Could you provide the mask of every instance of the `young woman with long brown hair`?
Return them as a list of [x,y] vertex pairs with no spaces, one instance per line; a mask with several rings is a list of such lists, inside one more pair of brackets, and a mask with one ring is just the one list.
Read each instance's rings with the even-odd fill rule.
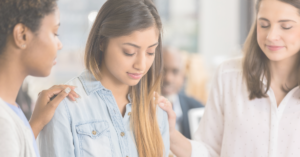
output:
[[81,97],[76,104],[66,99],[59,106],[53,118],[43,130],[40,135],[41,153],[42,157],[66,157],[79,156],[92,157],[96,156],[107,157],[158,157],[167,156],[169,151],[169,128],[167,118],[167,114],[157,106],[154,97],[154,92],[159,93],[162,70],[161,38],[162,26],[157,10],[151,0],[108,0],[102,7],[99,12],[90,33],[87,43],[85,53],[85,60],[87,71],[83,72],[80,76],[71,80],[68,84],[78,86],[75,90]]
[[204,116],[201,121],[199,128],[195,134],[197,141],[189,141],[174,129],[176,117],[169,104],[160,107],[168,111],[170,122],[170,133],[171,149],[176,156],[181,157],[240,157],[244,156],[255,157],[289,157],[300,156],[300,124],[300,88],[299,90],[300,81],[300,0],[257,0],[257,16],[252,28],[246,41],[244,49],[244,58],[231,60],[221,65],[214,80],[211,92],[206,106],[206,110]]

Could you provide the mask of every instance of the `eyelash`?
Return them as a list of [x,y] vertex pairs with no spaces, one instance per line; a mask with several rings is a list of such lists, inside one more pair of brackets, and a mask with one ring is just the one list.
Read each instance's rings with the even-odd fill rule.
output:
[[60,35],[57,34],[53,34],[58,37]]
[[282,27],[283,29],[288,30],[292,28],[293,27],[286,28]]
[[132,56],[136,53],[130,54],[129,54],[125,52],[123,53],[127,56]]
[[261,26],[261,28],[268,28],[270,26]]
[[[282,27],[282,29],[287,30],[291,29],[292,27],[292,26],[288,28]],[[261,26],[261,28],[268,28],[270,26]]]
[[[136,53],[130,54],[129,54],[125,52],[123,53],[127,56],[132,56]],[[152,56],[156,53],[147,53],[151,56]]]

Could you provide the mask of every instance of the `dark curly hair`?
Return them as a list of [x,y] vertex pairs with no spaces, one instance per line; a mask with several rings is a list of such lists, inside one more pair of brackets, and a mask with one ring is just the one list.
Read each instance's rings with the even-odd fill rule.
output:
[[0,0],[0,54],[1,54],[6,44],[7,38],[12,32],[14,28],[18,23],[22,23],[23,24],[27,27],[33,32],[37,32],[40,26],[41,20],[47,15],[51,13],[55,10],[55,8],[57,5],[56,0]]

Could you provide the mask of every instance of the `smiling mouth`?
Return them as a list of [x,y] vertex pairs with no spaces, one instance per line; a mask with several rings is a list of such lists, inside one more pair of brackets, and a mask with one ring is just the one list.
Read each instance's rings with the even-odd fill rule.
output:
[[56,65],[57,63],[57,58],[55,56],[55,59],[53,61],[53,65]]
[[266,45],[267,48],[272,51],[277,51],[285,47],[283,46],[278,46]]
[[135,79],[139,79],[144,75],[141,73],[126,73],[128,74],[130,78]]

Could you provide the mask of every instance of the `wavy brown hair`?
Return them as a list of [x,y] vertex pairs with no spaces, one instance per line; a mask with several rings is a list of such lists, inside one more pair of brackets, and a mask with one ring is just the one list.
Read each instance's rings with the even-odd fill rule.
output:
[[156,8],[151,0],[109,0],[104,3],[97,16],[88,38],[85,53],[85,66],[99,81],[101,77],[101,71],[100,71],[103,60],[104,53],[110,38],[122,36],[131,34],[133,31],[142,30],[154,26],[159,30],[159,43],[155,53],[155,59],[152,66],[147,73],[140,81],[137,85],[130,87],[130,94],[133,106],[132,108],[131,125],[131,129],[133,130],[138,151],[139,157],[161,157],[164,153],[164,147],[157,120],[156,110],[156,106],[153,99],[153,95],[154,91],[160,92],[160,88],[162,71],[162,47],[161,36],[162,24]]
[[[271,71],[268,64],[269,64],[269,60],[265,54],[263,52],[259,46],[257,40],[257,21],[255,20],[250,31],[248,36],[245,42],[244,49],[245,55],[243,63],[243,75],[246,81],[247,87],[250,93],[249,98],[251,100],[257,98],[267,97],[267,93],[270,88],[271,82]],[[300,0],[278,0],[280,1],[291,5],[299,9],[299,15],[300,13]],[[259,10],[260,4],[262,0],[257,0],[256,7],[256,14],[257,14]],[[266,81],[267,84],[266,89],[261,79],[265,78],[267,82]],[[300,74],[300,57],[297,63],[299,68],[298,69],[298,73]],[[300,75],[297,76],[298,84],[299,86],[300,84]],[[281,88],[288,92],[289,90],[291,90],[286,87]]]

